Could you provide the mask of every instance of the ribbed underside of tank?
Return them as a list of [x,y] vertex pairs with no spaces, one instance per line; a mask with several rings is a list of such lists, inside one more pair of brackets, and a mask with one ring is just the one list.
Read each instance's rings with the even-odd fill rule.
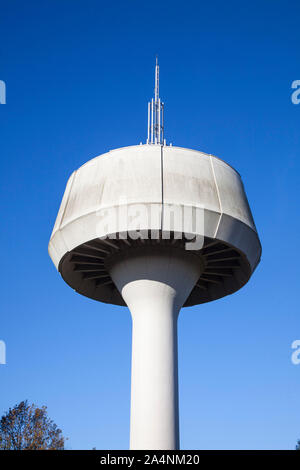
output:
[[59,263],[59,270],[64,280],[79,293],[95,300],[118,305],[126,306],[109,273],[110,266],[121,257],[131,256],[139,252],[146,253],[149,249],[149,254],[155,250],[179,250],[183,256],[193,256],[199,258],[199,262],[204,267],[201,275],[185,303],[185,307],[207,302],[221,298],[238,290],[246,283],[251,275],[251,269],[244,254],[231,246],[219,240],[205,237],[201,249],[195,250],[186,250],[186,243],[192,242],[183,237],[179,239],[178,235],[170,233],[166,239],[164,233],[159,233],[156,238],[151,238],[150,233],[148,237],[134,239],[117,234],[114,238],[98,238],[87,242],[66,253]]

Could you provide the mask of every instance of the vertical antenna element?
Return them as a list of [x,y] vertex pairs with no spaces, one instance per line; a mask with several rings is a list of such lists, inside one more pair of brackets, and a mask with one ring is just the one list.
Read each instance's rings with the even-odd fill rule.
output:
[[163,115],[164,105],[159,97],[159,69],[158,60],[156,56],[155,76],[155,80],[154,99],[152,98],[151,102],[148,103],[148,119],[147,140],[147,144],[154,144],[165,145],[164,134],[164,119]]

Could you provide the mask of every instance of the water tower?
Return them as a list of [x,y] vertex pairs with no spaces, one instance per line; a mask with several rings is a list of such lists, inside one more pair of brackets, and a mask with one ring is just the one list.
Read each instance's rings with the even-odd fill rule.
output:
[[260,260],[261,246],[239,173],[220,158],[199,151],[167,145],[164,139],[163,104],[159,97],[159,65],[155,64],[155,95],[148,107],[148,132],[146,144],[115,149],[92,159],[72,173],[68,181],[49,244],[49,254],[65,282],[80,294],[102,302],[129,307],[132,318],[132,360],[130,449],[179,449],[177,345],[177,318],[181,308],[209,302],[233,293],[247,283]]

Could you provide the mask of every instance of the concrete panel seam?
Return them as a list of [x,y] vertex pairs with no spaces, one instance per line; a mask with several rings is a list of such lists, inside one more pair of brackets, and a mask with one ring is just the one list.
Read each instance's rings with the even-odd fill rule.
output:
[[161,230],[163,230],[163,225],[164,207],[164,185],[163,168],[164,170],[163,163],[163,146],[161,146]]
[[214,168],[213,164],[212,155],[209,155],[210,157],[211,166],[213,175],[214,181],[216,188],[217,195],[219,204],[220,214],[219,220],[215,231],[214,238],[216,238],[221,221],[223,212],[222,205],[221,201],[220,194],[217,182]]

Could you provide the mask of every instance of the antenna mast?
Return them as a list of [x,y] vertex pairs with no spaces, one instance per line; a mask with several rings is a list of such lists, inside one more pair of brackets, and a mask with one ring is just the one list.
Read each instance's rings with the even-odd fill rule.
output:
[[158,60],[156,56],[155,76],[155,80],[154,99],[152,98],[151,102],[148,103],[148,121],[147,140],[147,144],[154,144],[165,145],[164,134],[164,118],[163,120],[164,105],[159,97],[159,69]]

